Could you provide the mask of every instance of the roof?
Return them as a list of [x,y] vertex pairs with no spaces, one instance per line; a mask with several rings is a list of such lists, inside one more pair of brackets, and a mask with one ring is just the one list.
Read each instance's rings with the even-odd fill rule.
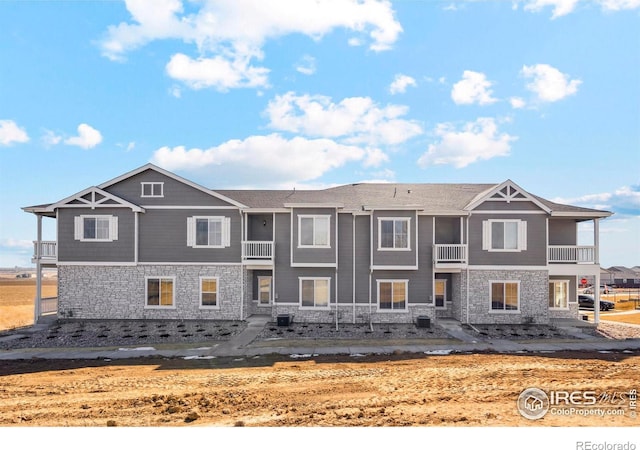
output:
[[[220,194],[233,199],[251,208],[262,209],[281,209],[293,204],[321,205],[322,204],[339,203],[343,205],[343,209],[349,211],[358,211],[374,209],[413,209],[435,214],[466,214],[470,205],[474,204],[501,184],[408,183],[357,183],[316,190],[215,190]],[[553,215],[584,217],[609,217],[610,212],[555,203],[540,197],[529,194],[534,202],[542,205]]]

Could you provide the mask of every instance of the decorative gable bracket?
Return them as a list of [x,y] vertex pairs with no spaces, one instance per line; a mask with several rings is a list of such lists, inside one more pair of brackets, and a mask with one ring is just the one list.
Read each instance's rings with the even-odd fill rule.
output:
[[507,203],[524,201],[531,202],[547,213],[551,213],[551,209],[520,187],[517,184],[510,180],[506,180],[506,181],[478,195],[464,208],[466,211],[473,210],[485,201],[498,201]]
[[80,192],[48,206],[47,211],[54,211],[58,208],[89,208],[93,209],[100,208],[129,208],[135,212],[144,212],[144,209],[139,206],[125,200],[101,189],[97,187],[91,187]]

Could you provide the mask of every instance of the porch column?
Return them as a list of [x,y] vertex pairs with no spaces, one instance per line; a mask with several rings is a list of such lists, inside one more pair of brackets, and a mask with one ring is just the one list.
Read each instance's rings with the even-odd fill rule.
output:
[[599,290],[600,282],[600,271],[598,270],[595,275],[594,290],[594,322],[596,325],[599,324],[600,318],[600,288]]
[[41,264],[42,242],[42,216],[37,213],[37,239],[35,247],[36,269],[36,294],[34,304],[34,324],[37,324],[40,316],[41,310],[42,286],[42,269]]
[[[599,220],[601,219],[595,218],[594,221],[594,248],[595,246],[594,253],[594,262],[595,264],[599,264]],[[599,287],[599,283],[597,286]]]

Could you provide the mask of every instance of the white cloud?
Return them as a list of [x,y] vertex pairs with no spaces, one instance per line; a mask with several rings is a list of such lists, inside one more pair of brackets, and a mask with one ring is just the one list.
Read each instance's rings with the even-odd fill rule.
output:
[[19,249],[28,250],[33,248],[33,242],[29,240],[22,240],[11,238],[4,238],[0,240],[0,247],[8,248],[13,249]]
[[[159,39],[176,39],[195,46],[198,54],[197,59],[181,54],[174,55],[167,66],[167,74],[197,89],[210,86],[222,90],[230,88],[262,86],[266,85],[267,68],[252,66],[253,59],[261,59],[262,47],[267,40],[291,34],[301,34],[317,40],[339,28],[344,28],[356,34],[360,42],[367,36],[370,50],[379,51],[390,49],[402,31],[401,25],[395,18],[391,3],[386,0],[345,0],[339,1],[291,0],[243,0],[227,1],[207,0],[189,5],[193,12],[185,12],[182,0],[126,0],[126,6],[133,21],[109,27],[101,46],[104,55],[115,60],[121,60],[127,52]],[[349,45],[355,44],[350,37]]]
[[45,130],[45,131],[41,139],[43,143],[46,147],[48,147],[59,144],[62,140],[62,136],[58,135],[54,132],[50,130]]
[[629,215],[640,216],[640,185],[633,185],[631,186],[623,186],[611,192],[591,194],[573,198],[557,198],[552,201],[559,203],[577,205],[597,209],[613,211],[623,215]]
[[397,105],[377,106],[370,97],[352,97],[344,99],[335,104],[329,97],[304,95],[298,96],[291,92],[282,95],[277,96],[269,103],[265,112],[270,120],[269,126],[274,129],[316,137],[339,138],[350,144],[361,143],[372,145],[394,145],[402,143],[422,133],[421,127],[414,121],[401,119],[408,111],[408,107]]
[[25,130],[17,125],[15,121],[11,120],[0,120],[0,145],[8,146],[14,143],[24,143],[29,141],[29,137]]
[[451,93],[451,97],[456,104],[472,104],[476,103],[480,105],[485,105],[497,102],[497,99],[493,98],[491,89],[492,83],[486,79],[486,75],[482,73],[466,70],[463,73],[463,79],[454,84]]
[[231,88],[250,87],[267,87],[268,68],[254,67],[249,64],[250,58],[237,58],[232,61],[218,55],[212,58],[205,58],[201,57],[195,60],[184,54],[179,53],[172,56],[169,62],[166,66],[167,74],[171,77],[182,82],[193,89],[199,89],[213,87],[219,91],[224,92]]
[[301,137],[289,139],[275,133],[264,136],[252,136],[242,140],[230,140],[220,145],[203,150],[195,148],[188,150],[182,146],[172,148],[162,147],[154,152],[152,162],[168,170],[181,170],[206,172],[208,176],[215,176],[223,184],[241,185],[247,182],[264,186],[271,185],[293,184],[297,182],[317,179],[328,171],[341,167],[350,162],[360,162],[367,166],[371,159],[381,159],[377,151],[369,152],[359,147],[341,144],[329,139],[308,139]]
[[462,168],[480,160],[486,160],[496,157],[509,155],[511,147],[511,142],[518,139],[505,133],[499,134],[496,122],[493,118],[479,118],[474,122],[468,122],[459,130],[451,123],[438,124],[434,132],[439,139],[437,143],[429,145],[428,150],[418,159],[418,163],[421,167],[450,164],[457,168]]
[[401,74],[397,74],[389,88],[389,91],[391,94],[404,93],[406,92],[407,87],[411,86],[416,87],[416,80],[412,77],[405,75]]
[[316,71],[316,61],[313,57],[308,55],[304,55],[296,65],[296,70],[301,73],[305,75],[313,75]]
[[525,10],[537,12],[548,6],[553,7],[552,18],[553,19],[572,13],[580,0],[528,0],[524,7]]
[[78,146],[84,149],[88,149],[92,148],[96,146],[102,142],[102,136],[100,132],[96,129],[87,124],[82,123],[78,127],[78,136],[71,137],[64,140],[64,143],[68,145]]
[[513,109],[520,109],[525,107],[527,105],[526,104],[525,100],[519,97],[510,97],[509,101]]
[[640,8],[640,0],[597,0],[605,10],[615,11]]
[[521,73],[524,77],[532,81],[526,85],[527,89],[536,94],[539,101],[546,102],[553,102],[558,101],[568,96],[576,94],[579,86],[583,82],[577,79],[569,80],[569,76],[561,72],[557,69],[547,64],[539,64],[531,66],[523,66]]

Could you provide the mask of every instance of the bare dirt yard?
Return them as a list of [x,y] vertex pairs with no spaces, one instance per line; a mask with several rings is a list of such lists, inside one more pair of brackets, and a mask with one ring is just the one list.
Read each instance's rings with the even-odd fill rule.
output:
[[[0,426],[40,426],[118,426],[122,427],[189,426],[398,426],[594,426],[634,427],[640,424],[629,407],[629,391],[639,387],[640,352],[596,352],[578,353],[560,352],[545,354],[454,354],[445,356],[420,354],[314,357],[299,359],[283,356],[265,356],[249,358],[195,360],[175,359],[138,359],[111,361],[35,360],[3,361],[0,365]],[[527,420],[518,413],[516,403],[521,392],[530,386],[545,390],[596,391],[603,415],[555,414],[550,411],[541,420]]]
[[[307,356],[297,355],[270,355],[251,357],[196,359],[170,358],[151,358],[76,360],[29,359],[0,361],[0,426],[5,427],[179,427],[210,426],[239,427],[299,427],[308,426],[357,427],[363,426],[470,427],[537,426],[637,427],[640,422],[631,406],[632,391],[639,388],[640,350],[624,350],[613,352],[584,352],[524,353],[520,354],[456,353],[445,355],[417,353],[397,353],[382,355]],[[550,410],[542,419],[530,420],[520,416],[516,406],[519,395],[530,386],[546,391],[593,392],[598,396],[598,404],[566,414]],[[34,280],[0,282],[0,314],[11,329],[17,327],[13,306],[27,307],[30,321]],[[633,337],[639,328],[631,328],[614,339]],[[442,338],[435,334],[430,340]]]

